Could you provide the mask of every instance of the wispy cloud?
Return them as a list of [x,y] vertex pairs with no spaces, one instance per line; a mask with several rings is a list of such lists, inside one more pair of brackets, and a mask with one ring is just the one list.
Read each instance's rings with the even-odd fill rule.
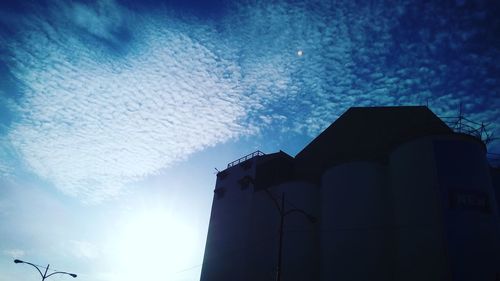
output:
[[16,52],[16,73],[26,86],[25,96],[20,104],[21,117],[8,134],[12,144],[17,147],[30,167],[39,175],[51,181],[68,194],[90,196],[94,200],[115,195],[125,183],[136,180],[156,172],[196,151],[237,136],[246,131],[238,122],[245,114],[235,81],[220,76],[232,63],[220,59],[202,45],[192,40],[179,31],[161,30],[152,26],[144,39],[145,46],[137,53],[115,61],[77,42],[62,45],[56,44],[43,33],[33,33]]
[[4,136],[0,135],[0,179],[4,179],[4,180],[9,178],[14,174],[15,170],[14,168],[16,161],[14,153],[13,148],[8,141]]
[[[92,5],[73,3],[51,11],[72,23],[66,25],[56,19],[49,24],[45,17],[30,18],[23,36],[6,44],[12,54],[9,67],[14,76],[23,83],[23,95],[14,110],[19,115],[8,131],[8,141],[33,171],[53,183],[65,193],[96,201],[117,195],[126,184],[156,173],[195,152],[240,136],[278,127],[280,132],[305,134],[314,136],[350,106],[429,104],[438,114],[453,114],[462,102],[467,113],[483,122],[493,122],[500,117],[498,66],[499,51],[475,33],[489,34],[494,29],[477,21],[466,21],[467,17],[490,19],[491,15],[483,11],[459,16],[469,24],[451,25],[456,20],[455,7],[442,6],[409,8],[403,2],[393,7],[374,5],[361,7],[351,3],[335,4],[325,1],[312,1],[307,4],[280,2],[233,5],[230,12],[217,22],[180,19],[163,10],[140,16],[112,1],[98,1]],[[81,30],[120,46],[125,50],[118,54],[106,45],[82,36]],[[124,25],[134,37],[132,41],[122,42],[117,34]],[[439,14],[444,22],[428,15]],[[494,132],[500,135],[500,127],[493,127]],[[472,48],[483,43],[481,51]],[[296,56],[299,49],[305,55]]]
[[24,256],[25,255],[25,251],[20,249],[7,249],[2,251],[3,254],[15,259],[16,258],[20,258]]
[[[90,5],[77,2],[70,2],[63,7],[67,16],[69,21],[73,22],[77,26],[93,35],[103,39],[114,40],[114,37],[124,25],[123,13],[127,13],[113,0],[97,0],[94,5]],[[63,1],[60,5],[65,5]]]
[[90,242],[86,241],[76,240],[72,240],[68,242],[68,247],[64,247],[71,250],[72,248],[72,253],[76,258],[85,259],[94,259],[99,257],[100,253],[99,248]]
[[12,170],[11,167],[10,167],[5,163],[0,162],[0,176],[3,177],[9,176]]

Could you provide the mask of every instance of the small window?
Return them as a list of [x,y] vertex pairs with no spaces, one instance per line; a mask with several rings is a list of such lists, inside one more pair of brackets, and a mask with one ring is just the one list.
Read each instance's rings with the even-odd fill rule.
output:
[[214,191],[216,199],[220,199],[223,198],[226,191],[227,190],[223,187],[218,187],[220,188],[216,188]]

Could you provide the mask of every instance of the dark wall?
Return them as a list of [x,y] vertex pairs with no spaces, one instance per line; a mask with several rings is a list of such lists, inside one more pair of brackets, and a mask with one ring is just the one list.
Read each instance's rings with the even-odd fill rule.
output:
[[496,194],[496,197],[497,207],[500,202],[500,168],[496,167],[498,168],[491,168],[491,174],[492,182],[495,194]]
[[256,169],[255,187],[255,191],[262,190],[281,183],[292,180],[294,177],[294,159],[290,156],[283,152],[279,152],[272,155],[266,155],[266,157],[262,157],[258,163]]

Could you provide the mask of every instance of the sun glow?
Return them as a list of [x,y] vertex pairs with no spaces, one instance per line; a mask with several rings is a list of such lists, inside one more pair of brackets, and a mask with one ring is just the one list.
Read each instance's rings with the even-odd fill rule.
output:
[[197,236],[193,228],[168,212],[164,210],[151,210],[136,215],[126,221],[126,222],[116,235],[117,249],[114,264],[116,263],[119,280],[176,280],[176,274],[185,269],[193,266],[197,261],[195,256],[196,254]]

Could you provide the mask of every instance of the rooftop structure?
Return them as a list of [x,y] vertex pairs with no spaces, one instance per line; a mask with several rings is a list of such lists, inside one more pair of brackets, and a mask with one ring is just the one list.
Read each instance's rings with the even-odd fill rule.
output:
[[294,157],[281,151],[266,155],[260,152],[253,153],[230,163],[227,169],[218,173],[201,278],[202,281],[249,280],[278,280],[282,281],[317,280],[495,280],[500,277],[500,226],[497,204],[500,191],[500,178],[498,170],[490,167],[486,157],[486,147],[480,137],[455,131],[427,108],[428,107],[387,107],[351,108]]

